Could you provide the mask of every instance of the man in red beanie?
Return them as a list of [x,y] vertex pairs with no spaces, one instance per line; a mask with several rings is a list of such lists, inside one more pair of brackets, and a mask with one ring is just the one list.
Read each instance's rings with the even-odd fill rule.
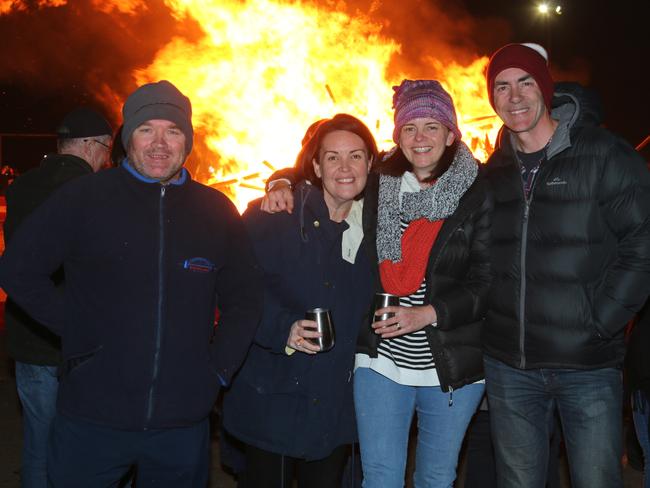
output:
[[624,326],[650,294],[650,178],[642,158],[620,138],[600,127],[579,93],[555,93],[544,48],[529,44],[508,44],[494,53],[487,69],[488,98],[504,124],[496,150],[487,162],[487,173],[494,195],[492,260],[494,279],[484,333],[485,372],[497,466],[498,485],[503,488],[544,488],[554,410],[560,415],[567,450],[573,488],[622,488],[621,462],[622,452],[622,389],[621,366],[625,350],[623,339]]

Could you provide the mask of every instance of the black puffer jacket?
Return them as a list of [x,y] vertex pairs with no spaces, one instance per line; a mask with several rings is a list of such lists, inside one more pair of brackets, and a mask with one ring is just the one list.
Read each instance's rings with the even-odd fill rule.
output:
[[624,355],[623,329],[626,323],[645,301],[650,289],[650,178],[643,159],[623,140],[597,125],[597,104],[580,102],[588,93],[575,85],[563,84],[555,94],[553,116],[560,121],[551,140],[527,202],[524,196],[520,167],[509,131],[504,129],[500,145],[487,163],[487,175],[494,197],[494,211],[492,221],[492,266],[494,277],[484,333],[485,353],[516,368],[567,368],[588,369],[620,365]]
[[[456,389],[483,378],[481,339],[482,320],[485,309],[485,303],[490,284],[489,247],[490,215],[490,202],[485,181],[480,172],[475,181],[462,197],[454,214],[445,221],[431,251],[426,272],[427,290],[425,304],[432,304],[437,313],[437,327],[426,326],[427,333],[442,390]],[[369,244],[366,248],[371,255],[372,262],[377,263],[376,236],[379,179],[377,174],[371,174],[365,191],[363,224],[365,237]],[[367,325],[361,329],[357,351],[376,358],[380,338],[373,331],[368,320]],[[395,157],[404,157],[398,150]]]

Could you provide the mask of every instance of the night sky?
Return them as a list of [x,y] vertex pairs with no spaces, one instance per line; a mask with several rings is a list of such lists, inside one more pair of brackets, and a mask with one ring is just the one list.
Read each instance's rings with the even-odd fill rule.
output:
[[466,2],[471,13],[477,16],[498,16],[506,20],[512,30],[512,42],[524,42],[531,40],[547,45],[550,38],[549,48],[551,65],[554,70],[570,73],[575,69],[580,75],[581,81],[597,91],[601,97],[605,114],[604,124],[636,146],[650,133],[650,85],[647,81],[650,70],[650,1],[614,0],[566,0],[559,2],[563,8],[562,16],[550,15],[547,24],[534,11],[535,1],[476,0]]
[[[396,31],[397,35],[414,32],[422,39],[430,35],[477,55],[488,55],[506,42],[537,42],[545,45],[550,53],[551,68],[557,80],[576,80],[593,88],[601,95],[605,116],[604,124],[636,146],[650,133],[650,88],[645,77],[650,59],[649,27],[650,1],[563,0],[563,15],[549,15],[546,23],[534,9],[536,2],[527,0],[470,0],[450,2],[427,0],[384,0],[349,0],[348,9],[376,9],[387,21],[387,32]],[[200,34],[192,21],[177,22],[169,16],[162,0],[148,0],[148,12],[139,16],[111,15],[97,11],[90,0],[71,0],[67,6],[55,8],[33,8],[27,12],[0,14],[0,133],[51,133],[65,112],[77,105],[94,105],[116,120],[117,109],[98,101],[97,90],[102,85],[129,87],[131,70],[148,65],[157,50],[176,34],[191,38]],[[34,157],[17,155],[10,142],[5,139],[2,152],[4,162],[17,158],[29,159]],[[423,50],[421,41],[404,43],[403,54]],[[446,59],[455,59],[452,48]]]

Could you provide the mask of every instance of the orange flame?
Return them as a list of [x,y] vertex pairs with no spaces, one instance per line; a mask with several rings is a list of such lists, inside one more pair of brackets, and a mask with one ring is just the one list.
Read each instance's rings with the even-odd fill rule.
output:
[[[357,11],[353,16],[340,10],[341,1],[274,0],[163,0],[176,20],[199,30],[192,38],[176,37],[158,51],[150,65],[133,73],[134,82],[138,84],[165,79],[172,81],[192,100],[196,135],[195,149],[188,164],[196,178],[227,193],[242,210],[252,198],[260,196],[266,179],[274,169],[292,165],[305,130],[315,120],[346,111],[362,119],[373,132],[381,149],[392,147],[392,87],[405,78],[417,78],[400,58],[400,40],[391,38],[383,29],[385,21],[373,17],[374,7],[367,13]],[[490,153],[499,125],[485,95],[484,69],[488,58],[476,58],[467,65],[441,62],[440,58],[432,56],[419,63],[417,72],[439,79],[454,99],[463,137],[477,158],[484,161]],[[132,15],[149,8],[146,0],[89,0],[94,8],[102,12]],[[99,86],[95,88],[107,105],[117,111],[122,101],[122,87]],[[25,0],[0,0],[0,14],[27,9]],[[66,0],[37,0],[40,7],[54,7],[66,4]],[[431,54],[441,52],[432,47]]]
[[[137,84],[166,78],[175,83],[193,102],[195,128],[205,135],[205,142],[212,155],[211,160],[201,162],[197,171],[199,179],[228,193],[241,210],[251,198],[259,196],[272,169],[292,165],[299,148],[299,143],[307,127],[315,120],[342,112],[350,113],[362,119],[373,131],[381,149],[392,147],[392,86],[409,77],[406,72],[389,79],[386,74],[391,57],[399,54],[400,47],[397,41],[382,36],[380,26],[368,18],[333,11],[306,4],[290,4],[274,0],[255,0],[244,2],[237,0],[167,0],[178,19],[189,15],[199,23],[205,34],[196,44],[177,38],[162,49],[149,67],[136,73]],[[491,150],[490,141],[496,132],[494,114],[485,97],[484,69],[487,59],[482,57],[468,66],[453,64],[446,66],[431,58],[432,71],[444,74],[440,80],[455,100],[464,137],[478,158],[484,160]],[[207,166],[209,174],[201,173]]]
[[375,130],[379,141],[390,140],[392,118],[385,102],[391,100],[391,84],[383,77],[387,64],[398,49],[396,42],[379,37],[380,28],[369,21],[307,5],[293,5],[270,0],[240,1],[216,1],[209,5],[204,1],[169,1],[178,16],[189,15],[198,21],[206,35],[195,44],[179,38],[164,47],[150,66],[136,75],[137,84],[165,78],[169,79],[192,99],[195,125],[205,136],[205,143],[213,155],[212,160],[203,162],[199,166],[212,168],[206,181],[232,195],[241,209],[249,200],[259,195],[265,178],[275,169],[293,164],[305,129],[315,120],[342,112],[354,114]]

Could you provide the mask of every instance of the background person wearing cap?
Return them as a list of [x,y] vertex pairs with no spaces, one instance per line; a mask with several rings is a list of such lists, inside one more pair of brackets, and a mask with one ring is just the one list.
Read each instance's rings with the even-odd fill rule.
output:
[[[34,212],[13,238],[0,262],[0,284],[28,313],[61,336],[63,361],[57,406],[48,446],[48,477],[52,487],[114,486],[133,464],[137,466],[137,487],[201,487],[207,484],[209,456],[208,417],[221,384],[227,384],[243,360],[256,329],[261,305],[260,277],[240,216],[226,195],[193,181],[183,165],[192,147],[191,105],[189,99],[168,81],[146,84],[130,95],[124,105],[122,139],[128,156],[120,166],[70,183]],[[66,274],[65,294],[58,293],[49,279],[49,273],[64,263]],[[214,319],[216,306],[220,311],[220,323],[215,330]]]
[[650,291],[650,178],[643,159],[623,140],[598,125],[575,94],[555,92],[543,48],[536,45],[508,44],[494,53],[487,68],[488,98],[505,125],[495,151],[487,162],[487,175],[494,197],[491,255],[494,278],[484,330],[485,370],[499,487],[544,487],[553,413],[557,407],[563,429],[573,488],[622,488],[622,389],[621,366],[625,350],[623,339],[624,326],[645,301]]
[[[60,341],[58,336],[30,317],[9,297],[5,310],[5,320],[8,336],[8,353],[16,362],[16,384],[23,411],[23,443],[21,479],[24,488],[47,487],[46,464],[46,452],[48,433],[55,414],[58,385],[57,368],[60,363]],[[7,215],[4,225],[5,238],[8,244],[23,221],[57,189],[75,178],[96,172],[106,164],[112,129],[103,116],[90,108],[82,107],[69,112],[61,122],[57,130],[57,153],[45,156],[38,167],[17,178],[7,190]],[[51,276],[57,286],[62,286],[64,270],[60,269]]]

